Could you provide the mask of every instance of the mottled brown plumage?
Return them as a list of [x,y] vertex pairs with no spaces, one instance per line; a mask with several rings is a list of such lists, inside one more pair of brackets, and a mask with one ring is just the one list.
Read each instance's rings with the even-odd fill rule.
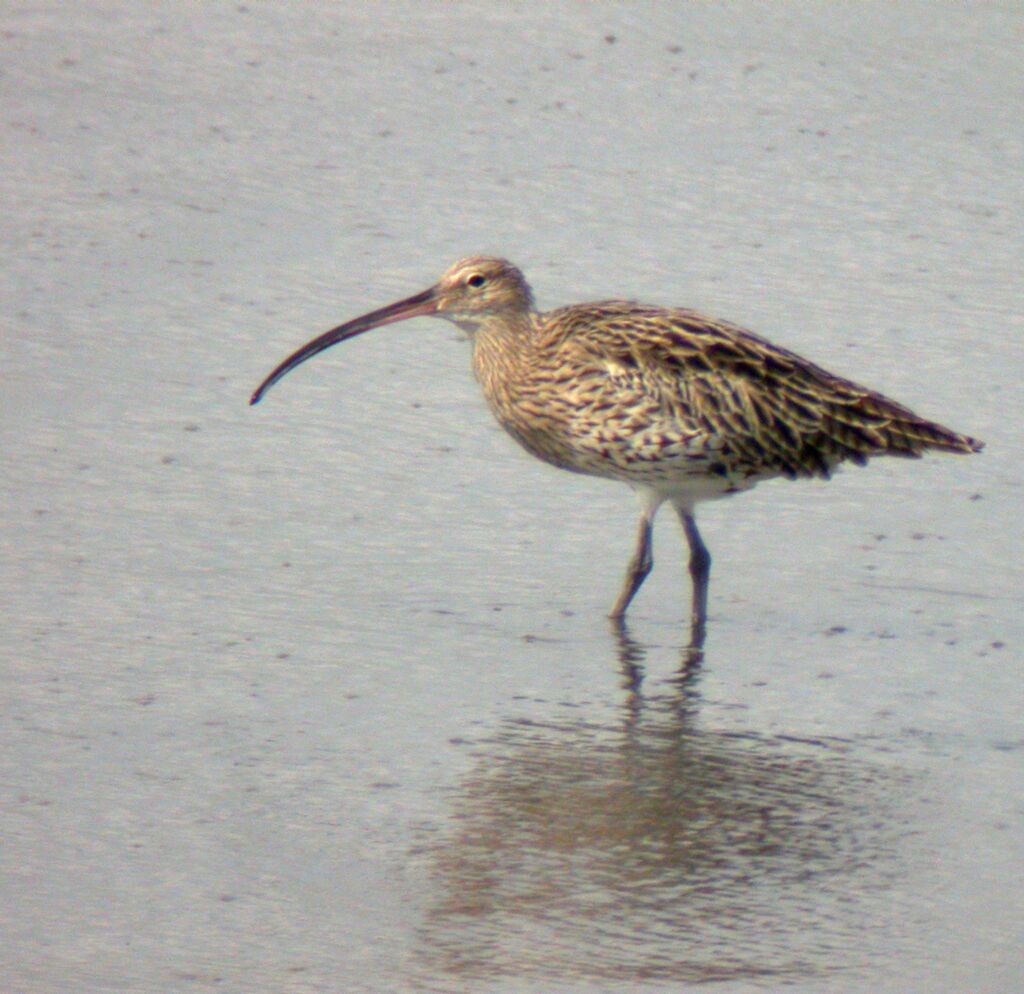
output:
[[759,481],[776,477],[826,477],[844,460],[859,464],[876,455],[916,457],[931,449],[960,453],[979,452],[983,443],[925,419],[884,396],[838,376],[739,327],[688,310],[653,307],[620,300],[570,306],[541,314],[534,309],[532,294],[521,272],[505,260],[474,256],[455,263],[431,289],[347,323],[315,339],[280,364],[252,396],[251,404],[291,369],[326,348],[377,326],[420,315],[442,316],[460,326],[472,340],[474,370],[496,419],[521,445],[538,458],[570,471],[622,480],[640,494],[642,510],[637,546],[612,616],[620,619],[651,568],[651,528],[657,508],[667,499],[677,509],[690,545],[694,590],[691,616],[695,643],[703,638],[710,559],[693,518],[695,503],[748,489]]

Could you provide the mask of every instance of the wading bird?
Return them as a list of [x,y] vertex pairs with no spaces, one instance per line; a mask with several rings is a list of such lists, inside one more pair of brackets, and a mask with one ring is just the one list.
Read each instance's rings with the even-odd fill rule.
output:
[[652,568],[651,530],[657,509],[667,500],[678,513],[689,545],[692,582],[691,629],[694,645],[703,641],[711,559],[695,524],[696,503],[740,492],[770,478],[829,477],[834,466],[846,460],[860,465],[876,455],[915,457],[930,449],[959,453],[979,452],[984,443],[925,419],[884,396],[838,376],[740,327],[685,309],[655,307],[619,300],[573,305],[542,313],[535,309],[532,292],[520,270],[501,258],[469,257],[452,265],[435,286],[322,334],[282,361],[251,396],[251,405],[288,372],[325,349],[380,326],[420,316],[444,317],[462,329],[472,342],[472,365],[492,412],[507,432],[531,454],[559,468],[629,483],[639,496],[641,512],[635,549],[610,617],[620,620]]

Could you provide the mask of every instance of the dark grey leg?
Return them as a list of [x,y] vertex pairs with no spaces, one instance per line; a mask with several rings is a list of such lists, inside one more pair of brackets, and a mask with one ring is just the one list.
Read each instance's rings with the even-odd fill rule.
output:
[[613,619],[622,619],[630,603],[653,567],[653,560],[651,546],[653,514],[645,511],[641,516],[637,539],[637,544],[632,558],[628,566],[623,586],[609,616]]
[[694,644],[703,641],[706,622],[708,593],[711,561],[711,556],[701,538],[693,515],[684,509],[677,508],[689,544],[690,552],[689,570],[691,575],[693,588],[692,597],[691,622]]

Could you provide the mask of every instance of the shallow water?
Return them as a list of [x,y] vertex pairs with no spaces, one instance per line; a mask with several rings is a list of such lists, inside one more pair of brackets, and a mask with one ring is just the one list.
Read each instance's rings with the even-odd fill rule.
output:
[[[1020,700],[1022,605],[1019,274],[1024,145],[1016,71],[1022,22],[1015,9],[920,5],[802,8],[405,5],[371,9],[86,3],[6,12],[0,191],[3,411],[0,727],[0,950],[11,990],[628,992],[684,989],[713,980],[721,990],[1006,992],[1021,985],[1022,743]],[[454,257],[477,251],[504,253],[524,267],[543,307],[612,294],[700,307],[747,325],[989,444],[981,457],[879,463],[824,484],[772,484],[700,512],[714,560],[707,654],[699,667],[684,669],[686,584],[677,525],[660,521],[654,570],[622,635],[604,621],[632,543],[634,506],[625,488],[562,474],[529,460],[490,422],[456,333],[431,321],[390,327],[316,359],[249,410],[247,394],[280,358],[322,329],[428,285]]]

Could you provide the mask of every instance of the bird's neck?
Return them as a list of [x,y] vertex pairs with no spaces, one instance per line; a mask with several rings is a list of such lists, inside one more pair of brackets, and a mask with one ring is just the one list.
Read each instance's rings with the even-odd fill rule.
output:
[[472,343],[474,371],[490,401],[507,390],[517,379],[517,371],[524,369],[536,337],[537,322],[536,315],[530,312],[518,314],[494,316],[486,319],[469,332]]

